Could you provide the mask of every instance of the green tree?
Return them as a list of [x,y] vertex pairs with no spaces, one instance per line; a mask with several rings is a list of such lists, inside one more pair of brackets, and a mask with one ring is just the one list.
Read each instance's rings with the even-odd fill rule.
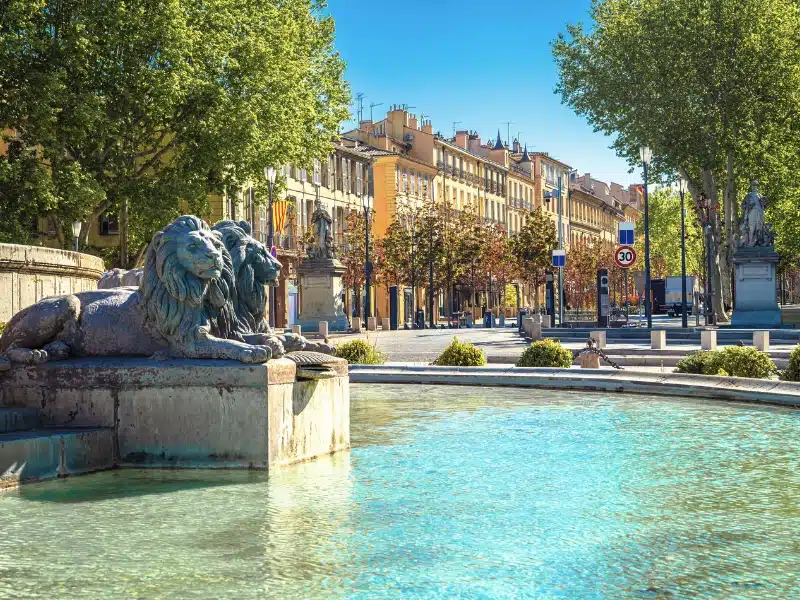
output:
[[539,308],[539,287],[545,283],[547,273],[552,265],[552,250],[558,246],[556,227],[552,220],[544,213],[540,206],[530,212],[526,221],[517,234],[510,241],[511,250],[516,264],[516,269],[520,277],[535,290],[534,297],[535,307]]
[[[505,228],[502,224],[497,223],[486,225],[482,230],[483,235],[480,246],[480,253],[478,257],[480,268],[481,279],[487,283],[491,281],[490,293],[498,295],[500,308],[504,306],[508,286],[516,277],[517,271],[512,250],[512,245]],[[495,308],[490,297],[489,310]]]
[[[347,113],[348,89],[342,77],[344,64],[333,48],[334,23],[319,0],[71,0],[10,0],[0,3],[0,124],[19,149],[0,160],[0,197],[4,218],[16,219],[16,224],[5,223],[0,233],[6,241],[23,240],[28,215],[47,214],[63,246],[68,244],[69,223],[77,218],[89,223],[105,211],[119,212],[132,251],[146,243],[153,231],[183,211],[207,212],[208,196],[255,182],[257,200],[267,197],[262,167],[290,163],[306,165],[328,151],[331,137]],[[80,239],[85,243],[89,228],[85,226]]]
[[[591,31],[574,24],[554,42],[553,49],[560,75],[558,89],[564,102],[589,120],[595,129],[614,136],[613,147],[634,166],[639,164],[638,147],[648,144],[653,151],[652,171],[655,178],[672,178],[676,173],[687,177],[690,194],[697,200],[702,193],[720,208],[712,224],[716,253],[713,272],[714,290],[722,290],[726,301],[730,298],[730,270],[737,229],[739,190],[746,190],[748,181],[757,177],[764,185],[765,194],[785,199],[774,205],[774,213],[786,215],[775,224],[790,220],[797,210],[799,193],[792,174],[797,170],[800,143],[797,91],[800,87],[800,45],[796,34],[800,27],[800,13],[794,0],[593,0],[591,15],[594,22]],[[778,231],[778,246],[799,246],[788,229]],[[722,294],[714,296],[715,312],[725,321]]]
[[[362,315],[361,291],[365,284],[366,280],[365,264],[366,260],[366,222],[364,213],[360,210],[349,210],[346,215],[346,221],[344,235],[344,245],[339,250],[339,257],[345,268],[342,278],[344,286],[353,290],[356,302],[356,315]],[[371,225],[369,230],[370,262],[374,265],[376,256],[374,252],[375,248],[374,229]],[[371,273],[371,285],[377,284],[375,276],[377,272],[374,267]],[[381,253],[379,249],[378,262],[382,260]],[[374,214],[370,222],[374,220]]]
[[[649,194],[651,263],[657,260],[663,261],[667,275],[681,275],[680,196],[669,189],[661,188]],[[702,258],[703,254],[702,231],[697,220],[689,213],[691,209],[687,207],[687,215],[691,217],[686,219],[686,262],[687,274],[698,276],[702,273]],[[643,240],[638,248],[643,249],[644,245]]]

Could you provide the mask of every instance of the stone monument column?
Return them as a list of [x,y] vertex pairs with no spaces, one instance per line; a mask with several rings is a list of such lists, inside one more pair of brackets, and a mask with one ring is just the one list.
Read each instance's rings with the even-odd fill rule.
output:
[[766,204],[764,197],[758,194],[758,181],[753,181],[749,192],[742,203],[743,212],[737,240],[737,247],[733,260],[735,268],[735,304],[731,322],[733,327],[752,328],[773,328],[780,327],[782,323],[781,312],[777,303],[776,278],[776,268],[779,258],[775,251],[773,242],[774,236],[770,226],[765,222],[764,211]]
[[307,251],[307,257],[300,262],[298,269],[302,290],[301,306],[299,308],[298,322],[304,331],[318,331],[320,321],[327,321],[329,331],[348,331],[349,323],[344,310],[344,305],[342,276],[346,270],[343,264],[337,259],[331,231],[332,219],[320,200],[316,200],[312,221],[314,241]]

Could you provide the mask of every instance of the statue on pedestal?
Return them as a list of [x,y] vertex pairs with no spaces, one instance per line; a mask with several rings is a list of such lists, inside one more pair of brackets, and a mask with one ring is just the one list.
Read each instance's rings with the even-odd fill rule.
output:
[[332,218],[320,200],[315,200],[315,209],[311,218],[314,237],[314,243],[308,248],[307,253],[308,257],[312,259],[331,259],[335,258],[335,250],[331,233],[332,225]]
[[752,180],[751,189],[742,202],[742,217],[737,238],[737,246],[733,259],[735,270],[735,293],[732,323],[733,327],[750,328],[755,327],[764,328],[781,327],[782,317],[777,301],[776,286],[776,266],[779,260],[774,248],[774,233],[765,219],[766,200],[758,192],[758,181]]
[[753,179],[750,191],[742,202],[742,218],[739,229],[738,246],[743,247],[772,246],[774,235],[770,227],[766,225],[764,215],[766,203],[765,198],[758,193],[758,182]]

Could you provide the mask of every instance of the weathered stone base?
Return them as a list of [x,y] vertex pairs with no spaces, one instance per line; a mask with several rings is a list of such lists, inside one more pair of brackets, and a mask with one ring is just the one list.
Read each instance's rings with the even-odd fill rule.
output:
[[[137,358],[71,359],[33,367],[15,368],[0,375],[0,407],[36,408],[41,428],[103,428],[112,433],[107,466],[129,466],[269,469],[349,448],[349,384],[346,361],[337,361],[335,378],[297,381],[295,364],[285,358],[262,365],[248,365],[236,362],[201,360],[175,360],[159,361]],[[4,468],[3,447],[0,439],[0,467]],[[14,456],[17,462],[24,456]]]
[[732,316],[731,325],[736,328],[777,328],[781,326],[782,318],[777,301],[776,278],[776,266],[779,258],[772,247],[756,247],[752,248],[738,248],[734,256],[735,274],[735,304]]
[[768,310],[748,310],[741,308],[735,308],[731,320],[731,326],[738,328],[763,328],[767,329],[776,328],[780,328],[782,324],[782,315],[780,309]]

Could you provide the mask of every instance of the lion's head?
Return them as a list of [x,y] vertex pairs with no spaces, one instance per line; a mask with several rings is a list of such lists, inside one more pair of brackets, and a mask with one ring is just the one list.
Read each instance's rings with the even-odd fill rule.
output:
[[167,339],[188,339],[201,327],[209,329],[213,335],[230,338],[230,332],[237,329],[234,308],[235,283],[231,258],[223,243],[221,234],[210,229],[204,221],[194,216],[182,216],[153,236],[147,251],[142,282],[139,289],[147,320],[155,330]]
[[265,285],[277,285],[281,267],[280,262],[273,257],[266,246],[252,237],[250,224],[245,221],[236,222],[227,220],[216,224],[212,229],[221,234],[225,246],[232,258],[236,284],[236,314],[240,321],[246,325],[250,333],[260,333],[270,331],[265,318],[266,296]]

